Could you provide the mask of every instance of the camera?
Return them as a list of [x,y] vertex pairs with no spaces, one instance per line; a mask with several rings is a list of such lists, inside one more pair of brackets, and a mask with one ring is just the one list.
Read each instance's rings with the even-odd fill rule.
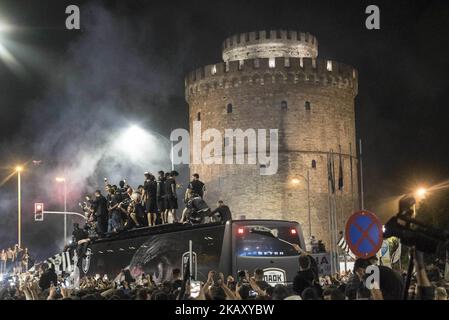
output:
[[395,237],[399,238],[402,244],[409,246],[413,246],[418,250],[423,252],[432,254],[442,252],[449,247],[449,231],[438,229],[419,221],[414,218],[414,208],[416,201],[413,197],[405,196],[399,200],[399,212],[385,224],[384,238]]

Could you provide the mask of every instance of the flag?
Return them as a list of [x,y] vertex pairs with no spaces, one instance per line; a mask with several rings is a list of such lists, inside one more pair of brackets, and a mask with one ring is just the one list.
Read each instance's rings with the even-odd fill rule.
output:
[[343,177],[343,168],[342,159],[341,148],[341,144],[339,147],[339,171],[338,184],[338,188],[341,192],[343,189],[344,184]]
[[330,185],[331,193],[334,194],[335,192],[335,182],[333,168],[333,164],[331,154],[330,152],[328,155],[328,178]]
[[69,250],[65,252],[62,252],[51,257],[44,261],[44,263],[48,265],[50,267],[54,268],[55,272],[58,274],[62,272],[72,272],[73,270],[74,265],[73,260],[75,250]]
[[401,244],[402,243],[398,242],[398,245],[394,252],[391,255],[391,263],[393,264],[399,262],[401,257]]
[[349,247],[345,239],[343,232],[340,232],[340,239],[337,244],[346,254],[348,254],[351,258],[356,259],[356,257],[349,248]]

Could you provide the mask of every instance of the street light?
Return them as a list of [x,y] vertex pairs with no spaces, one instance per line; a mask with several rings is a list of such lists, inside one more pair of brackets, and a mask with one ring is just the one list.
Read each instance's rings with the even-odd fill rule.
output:
[[425,198],[427,194],[427,189],[422,187],[420,188],[418,188],[415,192],[415,194],[416,198],[420,200]]
[[[307,177],[298,174],[298,177],[300,177],[304,179],[307,183],[307,192],[308,210],[308,225],[309,237],[311,237],[312,236],[311,217],[310,195],[310,181],[309,170],[307,170]],[[293,178],[290,182],[294,185],[298,185],[300,184],[300,180],[297,178]]]
[[63,183],[64,191],[64,245],[68,244],[67,243],[67,188],[66,179],[62,177],[58,177],[54,180],[59,183]]
[[23,167],[19,166],[18,165],[15,169],[17,173],[18,177],[18,245],[20,249],[21,247],[21,172],[23,171]]

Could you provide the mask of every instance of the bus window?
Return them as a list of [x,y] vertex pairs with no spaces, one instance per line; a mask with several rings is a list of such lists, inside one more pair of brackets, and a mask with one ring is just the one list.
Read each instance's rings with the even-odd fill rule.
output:
[[272,230],[277,234],[277,238],[272,236],[254,232],[252,231],[254,226],[241,226],[237,227],[235,242],[235,253],[241,257],[276,257],[297,256],[298,252],[293,247],[293,246],[281,240],[284,240],[291,243],[300,245],[300,239],[296,228],[286,225],[284,226],[264,226]]

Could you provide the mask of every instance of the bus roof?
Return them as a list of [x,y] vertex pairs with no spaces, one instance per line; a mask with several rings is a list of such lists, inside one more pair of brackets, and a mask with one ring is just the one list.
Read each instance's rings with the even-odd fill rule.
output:
[[[149,227],[145,227],[126,231],[116,234],[107,236],[103,238],[98,239],[94,241],[95,243],[108,242],[114,240],[121,240],[139,237],[148,235],[161,234],[181,231],[202,229],[207,228],[219,226],[223,226],[226,224],[219,222],[209,223],[195,225],[187,224],[173,223],[175,224],[167,224]],[[246,220],[232,220],[231,223],[241,223],[268,222],[291,223],[298,224],[298,222],[292,221],[281,220],[259,219],[248,219]]]

